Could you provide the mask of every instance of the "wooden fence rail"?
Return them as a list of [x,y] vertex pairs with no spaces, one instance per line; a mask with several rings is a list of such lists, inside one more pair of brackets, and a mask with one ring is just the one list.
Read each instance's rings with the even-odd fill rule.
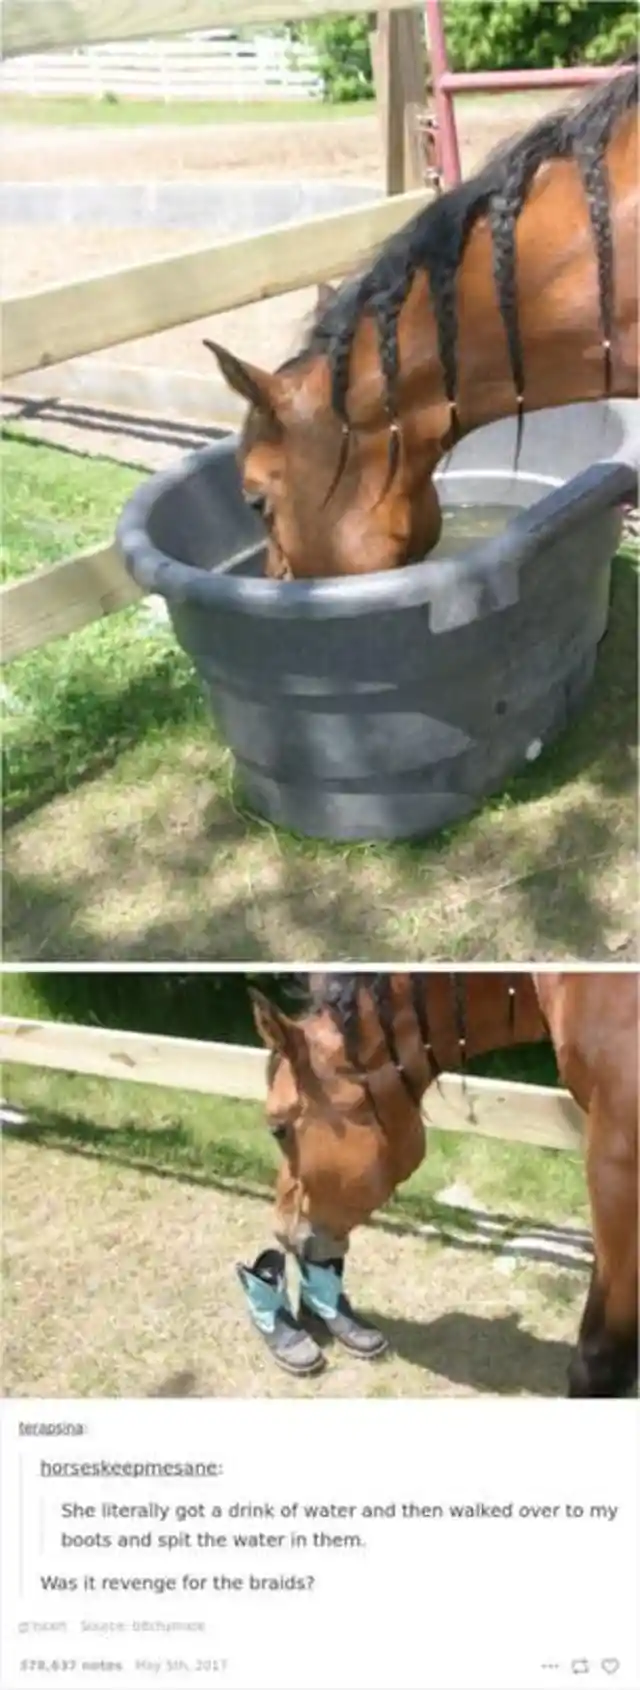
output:
[[[262,1049],[68,1024],[4,1017],[0,1017],[0,1061],[99,1076],[108,1080],[126,1080],[262,1102],[265,1098],[267,1053]],[[445,1074],[428,1090],[422,1111],[428,1128],[507,1140],[544,1148],[575,1151],[582,1147],[584,1116],[568,1092],[548,1087]]]
[[114,543],[100,547],[3,585],[0,592],[2,663],[9,662],[131,605],[145,596],[129,574]]
[[[4,0],[0,13],[3,55],[7,57],[91,43],[149,38],[158,35],[180,35],[198,30],[249,25],[270,25],[285,21],[298,22],[329,14],[368,13],[375,9],[368,0],[179,0],[99,0],[35,0]],[[385,0],[385,11],[395,11],[407,9],[407,0]]]
[[115,270],[64,285],[12,297],[3,303],[3,379],[202,319],[215,314],[344,275],[346,271],[365,263],[375,248],[425,204],[430,195],[423,189],[349,209],[271,228],[266,232],[218,242],[176,256]]

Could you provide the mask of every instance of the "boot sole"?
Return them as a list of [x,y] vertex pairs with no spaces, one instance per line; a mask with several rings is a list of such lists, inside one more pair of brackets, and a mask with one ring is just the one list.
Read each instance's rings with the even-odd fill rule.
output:
[[315,1363],[302,1367],[291,1364],[285,1360],[274,1350],[269,1351],[279,1368],[291,1377],[303,1378],[317,1376],[325,1370],[327,1365],[325,1358],[321,1356]]
[[275,1345],[271,1344],[266,1334],[252,1321],[251,1323],[254,1331],[261,1339],[263,1344],[269,1355],[281,1369],[291,1376],[300,1378],[313,1376],[323,1371],[327,1364],[323,1355],[321,1354],[308,1364],[297,1364],[287,1359],[278,1349]]
[[380,1347],[374,1350],[364,1351],[351,1346],[331,1332],[330,1334],[333,1340],[338,1343],[345,1352],[356,1359],[366,1362],[370,1362],[378,1360],[390,1352],[390,1345],[386,1342]]
[[364,1361],[371,1361],[379,1359],[384,1355],[389,1353],[391,1347],[388,1341],[381,1336],[380,1345],[375,1349],[365,1351],[349,1344],[346,1340],[333,1331],[327,1321],[315,1311],[309,1308],[301,1301],[299,1309],[299,1318],[304,1317],[305,1328],[309,1330],[315,1323],[316,1329],[327,1335],[351,1356]]

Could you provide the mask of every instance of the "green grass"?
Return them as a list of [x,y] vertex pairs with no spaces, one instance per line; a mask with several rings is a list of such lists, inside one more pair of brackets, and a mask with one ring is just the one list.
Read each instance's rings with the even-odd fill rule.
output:
[[[33,1069],[7,1064],[2,1084],[6,1103],[27,1110],[29,1125],[3,1128],[4,1133],[21,1141],[104,1159],[115,1165],[135,1166],[199,1183],[267,1195],[272,1190],[279,1155],[269,1135],[260,1106],[240,1101],[136,1084]],[[438,1194],[453,1183],[464,1182],[476,1201],[515,1218],[585,1221],[587,1215],[584,1170],[580,1156],[471,1136],[431,1131],[424,1164],[386,1207],[389,1217],[415,1225],[435,1223],[442,1227],[473,1225],[471,1212],[440,1201]]]
[[[328,101],[300,100],[252,102],[216,101],[168,102],[127,99],[112,95],[98,99],[87,96],[32,97],[20,94],[3,95],[2,115],[6,124],[33,124],[45,126],[74,125],[121,127],[144,125],[250,124],[254,123],[346,121],[376,115],[375,99],[337,104]],[[502,92],[499,97],[480,92],[456,96],[456,109],[522,109],[525,119],[528,105],[553,104],[557,90]]]
[[0,462],[4,492],[0,552],[3,579],[15,579],[37,568],[101,543],[110,536],[121,505],[140,482],[143,471],[101,459],[48,447],[23,437],[18,430],[5,429],[0,447]]
[[187,125],[237,123],[242,124],[305,121],[321,123],[335,119],[348,119],[375,114],[375,102],[371,100],[338,105],[312,100],[251,102],[217,101],[172,102],[132,100],[112,96],[96,100],[89,97],[30,97],[17,94],[3,95],[2,115],[5,122],[15,124],[62,125],[87,124],[97,126],[121,127],[144,125]]
[[[201,688],[186,657],[177,649],[169,625],[147,625],[144,610],[134,606],[13,662],[9,675],[3,750],[4,808],[6,821],[61,791],[69,790],[126,748],[150,737],[149,755],[168,727],[205,720]],[[119,511],[140,481],[141,471],[100,459],[78,455],[25,440],[16,432],[8,431],[0,447],[4,501],[1,556],[3,577],[8,581],[98,545],[111,536]]]

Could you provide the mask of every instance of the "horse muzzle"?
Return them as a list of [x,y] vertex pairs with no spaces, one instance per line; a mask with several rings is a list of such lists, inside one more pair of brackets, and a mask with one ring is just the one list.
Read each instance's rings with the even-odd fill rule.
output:
[[314,1225],[305,1215],[286,1217],[276,1216],[275,1236],[284,1249],[295,1256],[302,1263],[325,1263],[346,1256],[349,1246],[349,1237],[338,1238],[322,1226]]

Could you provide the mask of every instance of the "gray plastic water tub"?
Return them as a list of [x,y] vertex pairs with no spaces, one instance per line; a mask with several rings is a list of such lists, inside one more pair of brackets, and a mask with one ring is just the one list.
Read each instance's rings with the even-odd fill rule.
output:
[[308,835],[341,840],[422,837],[466,815],[553,740],[579,708],[593,675],[598,647],[607,625],[611,562],[621,534],[621,503],[635,501],[640,435],[638,407],[630,400],[544,411],[527,417],[519,473],[513,475],[514,424],[500,422],[469,436],[453,453],[439,483],[442,504],[511,505],[514,515],[502,532],[459,556],[376,576],[282,584],[261,578],[264,530],[243,500],[232,438],[214,444],[144,483],[129,501],[118,524],[117,538],[128,568],[143,589],[166,597],[177,640],[192,658],[208,691],[215,716],[233,753],[244,798],[272,822]]

